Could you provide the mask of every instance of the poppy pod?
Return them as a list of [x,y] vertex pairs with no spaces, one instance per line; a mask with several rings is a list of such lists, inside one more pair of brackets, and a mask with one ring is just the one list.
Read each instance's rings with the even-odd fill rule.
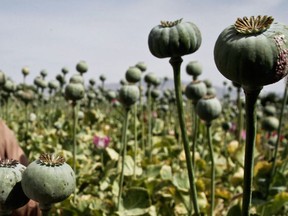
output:
[[145,63],[143,62],[139,62],[134,66],[140,69],[142,71],[140,72],[145,72],[147,69],[147,67]]
[[157,75],[155,73],[151,72],[147,73],[144,77],[144,81],[148,84],[146,85],[157,85],[158,79]]
[[217,40],[214,49],[214,59],[219,72],[228,79],[241,85],[245,89],[260,89],[265,85],[274,83],[286,76],[288,68],[287,66],[288,52],[287,46],[288,28],[286,25],[274,21],[274,19],[270,16],[252,16],[249,18],[246,17],[237,19],[234,25],[231,25],[222,31]]
[[278,129],[279,125],[279,121],[276,117],[272,116],[268,116],[264,118],[263,117],[262,124],[262,129],[268,132],[276,131]]
[[205,96],[197,102],[196,109],[196,111],[199,117],[207,123],[211,123],[211,121],[217,118],[218,118],[221,113],[222,109],[222,106],[219,100],[214,96]]
[[27,67],[23,67],[22,70],[22,74],[25,76],[29,75],[30,71],[31,70]]
[[106,80],[106,76],[102,74],[102,76],[101,74],[99,78],[100,80],[100,81],[104,82]]
[[178,57],[189,54],[193,53],[198,50],[201,44],[202,39],[200,31],[194,23],[190,22],[182,22],[182,19],[173,22],[165,21],[161,21],[160,25],[155,26],[150,32],[148,38],[148,44],[150,52],[155,56],[159,58],[174,57]]
[[55,89],[59,88],[59,82],[55,81],[57,80],[53,80],[49,82],[48,83],[48,87],[52,90],[57,90]]
[[67,67],[63,67],[61,70],[62,74],[65,75],[69,73],[69,69]]
[[75,189],[75,176],[74,172],[70,166],[65,163],[65,159],[61,156],[56,156],[52,154],[42,154],[38,159],[28,165],[28,166],[23,174],[21,185],[22,185],[24,193],[30,198],[40,203],[40,208],[50,208],[51,204],[62,201],[69,197],[73,193]]
[[190,61],[187,65],[186,67],[186,71],[188,75],[192,76],[194,80],[196,80],[198,76],[202,74],[202,65],[197,61]]
[[141,80],[141,76],[142,72],[141,71],[138,67],[134,66],[135,67],[129,67],[127,71],[126,72],[125,77],[128,82],[132,83],[136,83],[140,81]]
[[84,97],[85,93],[84,85],[80,83],[74,83],[70,82],[65,88],[65,97],[69,100],[76,101],[80,100]]
[[76,66],[76,70],[81,74],[83,74],[87,72],[88,70],[88,66],[86,62],[84,61],[80,61]]
[[42,89],[46,88],[48,84],[47,83],[43,78],[44,77],[39,76],[34,79],[34,83],[37,87]]
[[4,72],[0,71],[0,87],[4,85],[6,80],[6,76]]
[[69,80],[69,83],[77,83],[84,84],[84,80],[83,76],[82,76],[79,74],[74,74],[74,76],[73,74]]
[[140,96],[139,88],[137,86],[133,85],[125,85],[123,86],[122,86],[119,92],[119,100],[125,107],[129,108],[137,102]]
[[0,160],[0,180],[1,178],[0,185],[0,215],[7,213],[24,205],[29,201],[29,199],[24,193],[21,186],[22,174],[24,171],[26,167],[19,163],[18,161],[9,159],[2,159],[4,160]]
[[[12,80],[8,79],[7,79],[3,87],[3,90],[9,93],[10,93],[14,92],[16,88],[15,84]],[[0,85],[1,87],[1,83]]]
[[185,94],[187,98],[196,102],[200,99],[207,94],[207,88],[204,82],[197,80],[195,81],[193,81],[188,84],[185,89]]

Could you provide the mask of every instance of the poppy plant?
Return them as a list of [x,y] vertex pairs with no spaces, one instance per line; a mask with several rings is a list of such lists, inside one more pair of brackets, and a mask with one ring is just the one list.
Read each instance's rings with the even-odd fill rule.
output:
[[94,136],[93,141],[93,143],[97,149],[105,149],[107,146],[108,148],[108,146],[110,142],[110,138],[107,136],[96,136],[98,135]]

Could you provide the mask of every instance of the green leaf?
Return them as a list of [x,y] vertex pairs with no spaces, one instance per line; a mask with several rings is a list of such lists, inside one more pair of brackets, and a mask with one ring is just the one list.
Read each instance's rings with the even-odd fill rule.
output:
[[144,215],[150,211],[151,202],[150,199],[148,192],[145,188],[135,187],[127,190],[124,197],[122,202],[121,209],[117,214],[121,216],[123,215],[130,216]]
[[161,178],[164,180],[172,180],[172,170],[171,166],[166,165],[162,166],[162,167],[160,171]]
[[162,130],[163,132],[164,126],[164,121],[158,118],[157,118],[154,123],[153,132],[152,130],[153,134],[157,135],[161,134]]
[[119,158],[119,154],[113,149],[108,147],[105,149],[107,153],[111,159],[112,160],[116,160],[116,162]]
[[[127,155],[125,156],[124,169],[124,175],[127,176],[132,176],[134,173],[134,162],[133,158],[129,155]],[[141,175],[142,173],[142,168],[137,166],[136,167],[136,175]]]
[[153,179],[160,175],[160,171],[162,167],[161,165],[148,165],[146,171],[147,178],[153,178]]
[[173,180],[172,181],[174,185],[175,186],[180,190],[186,192],[188,192],[190,188],[189,183],[188,176],[187,172],[183,171],[183,172],[176,173],[173,177]]

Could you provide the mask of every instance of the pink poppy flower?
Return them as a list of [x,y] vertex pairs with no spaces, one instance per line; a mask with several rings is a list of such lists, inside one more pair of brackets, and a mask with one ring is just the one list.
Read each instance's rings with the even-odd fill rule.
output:
[[104,149],[109,146],[110,140],[111,139],[107,136],[105,136],[101,137],[96,135],[95,137],[94,135],[93,142],[94,144],[97,149]]

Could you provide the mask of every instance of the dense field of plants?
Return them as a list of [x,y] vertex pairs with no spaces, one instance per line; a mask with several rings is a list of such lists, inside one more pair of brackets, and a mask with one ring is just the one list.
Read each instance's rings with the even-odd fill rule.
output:
[[[223,83],[223,97],[217,98],[212,83],[208,80],[201,80],[202,67],[198,61],[192,61],[186,64],[184,69],[191,77],[191,82],[184,86],[180,81],[181,56],[195,52],[200,46],[199,38],[194,48],[183,53],[183,47],[172,51],[163,49],[158,52],[154,40],[157,36],[157,28],[154,33],[149,35],[149,47],[152,54],[160,58],[171,57],[170,61],[174,74],[174,88],[169,88],[165,85],[168,80],[148,71],[149,65],[139,62],[127,69],[117,89],[108,89],[106,77],[102,74],[98,80],[85,78],[89,68],[85,61],[78,62],[75,72],[65,68],[52,80],[47,80],[47,73],[44,69],[34,80],[33,84],[25,82],[29,72],[28,68],[22,68],[23,82],[16,84],[0,71],[0,116],[16,134],[19,142],[31,162],[39,158],[42,153],[53,153],[63,156],[74,171],[76,178],[76,190],[67,200],[53,204],[50,211],[50,215],[149,215],[153,216],[182,215],[246,215],[244,209],[250,210],[251,215],[288,215],[287,168],[288,163],[286,94],[287,90],[283,88],[283,96],[272,93],[259,96],[260,88],[269,83],[256,83],[253,89],[250,81],[241,79],[236,82]],[[162,22],[162,26],[169,28],[182,25],[180,20],[173,22]],[[247,146],[252,143],[256,145],[250,156],[253,160],[248,165]],[[252,181],[244,179],[244,173],[250,170]],[[254,104],[249,96],[257,90]],[[242,202],[243,195],[248,197],[248,203]],[[253,112],[258,123],[249,120],[248,115],[253,120]],[[251,133],[252,123],[255,127],[255,134]],[[251,205],[249,198],[250,188],[252,192]],[[197,37],[197,26],[192,29]],[[242,96],[242,86],[245,92],[245,100]],[[251,116],[249,104],[253,107]]]

